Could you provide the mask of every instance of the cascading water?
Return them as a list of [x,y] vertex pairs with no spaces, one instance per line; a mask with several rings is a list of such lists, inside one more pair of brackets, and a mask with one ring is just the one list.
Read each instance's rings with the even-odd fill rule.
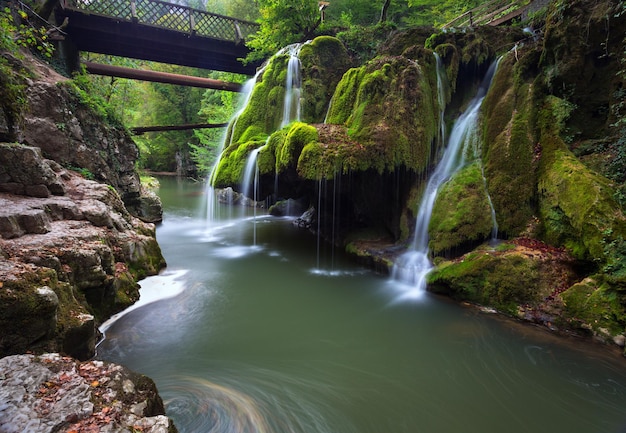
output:
[[247,106],[258,77],[262,73],[264,69],[260,69],[255,76],[246,82],[242,88],[241,93],[241,99],[240,108],[232,118],[227,131],[231,131],[230,135],[226,134],[221,142],[217,152],[217,158],[210,171],[207,181],[205,194],[206,200],[206,215],[207,229],[217,218],[217,201],[215,195],[215,190],[213,184],[216,173],[226,142],[231,143],[236,124],[239,117],[243,112]]
[[301,86],[302,82],[301,73],[301,64],[298,56],[303,45],[299,43],[290,45],[281,50],[278,54],[288,54],[289,58],[287,68],[287,74],[285,86],[285,91],[282,122],[281,123],[281,128],[294,121],[300,120],[300,112]]
[[469,142],[477,123],[479,110],[497,67],[496,61],[490,67],[480,86],[476,95],[470,102],[466,110],[455,123],[450,135],[447,146],[440,161],[431,175],[422,196],[418,209],[414,238],[410,249],[397,259],[392,272],[392,279],[408,284],[412,287],[411,295],[418,296],[425,292],[426,284],[425,277],[432,268],[428,253],[428,230],[433,208],[439,187],[465,164],[466,146]]
[[258,153],[266,146],[262,146],[251,151],[247,160],[242,181],[242,195],[251,200],[251,203],[254,210],[253,221],[254,228],[253,229],[253,245],[256,245],[256,214],[258,195],[258,181],[259,173],[257,161]]

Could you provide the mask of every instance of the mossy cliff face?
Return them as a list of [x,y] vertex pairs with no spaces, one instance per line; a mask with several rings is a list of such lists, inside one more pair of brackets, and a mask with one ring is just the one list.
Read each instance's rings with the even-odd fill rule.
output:
[[[258,77],[247,106],[230,128],[228,135],[228,145],[224,151],[214,181],[215,186],[238,185],[241,181],[247,157],[253,149],[263,146],[271,135],[279,129],[282,121],[289,53],[273,56]],[[301,64],[302,90],[301,97],[302,101],[301,114],[303,121],[310,123],[318,123],[324,120],[329,101],[339,80],[348,67],[349,58],[344,47],[337,39],[329,37],[319,37],[301,47],[299,57]],[[270,150],[277,146],[275,140],[270,142],[271,146],[259,156],[260,160],[274,157],[277,171],[285,169],[287,165],[285,159],[289,159],[286,151],[283,158],[276,159],[276,153]],[[269,173],[271,164],[264,163],[262,173]]]
[[[482,106],[484,133],[483,156],[488,188],[496,212],[499,229],[502,236],[516,236],[525,229],[535,211],[537,171],[540,154],[537,147],[535,117],[537,95],[533,83],[519,76],[522,63],[516,61],[515,56],[509,53],[499,63],[497,72],[489,92]],[[532,58],[535,52],[529,51],[527,55]]]
[[[555,247],[577,262],[577,272],[558,284],[552,283],[549,268],[528,257],[512,266],[512,262],[497,253],[471,254],[462,259],[444,263],[431,275],[432,289],[452,294],[456,297],[494,306],[515,315],[526,316],[525,304],[537,307],[532,317],[548,317],[549,326],[586,330],[600,337],[623,345],[626,321],[624,230],[626,221],[621,206],[616,200],[616,184],[592,170],[572,153],[584,145],[587,158],[593,153],[593,142],[606,142],[614,129],[607,116],[615,101],[615,73],[621,70],[619,57],[624,51],[623,33],[617,36],[607,33],[623,24],[624,16],[611,2],[591,2],[583,0],[572,2],[554,2],[550,5],[544,39],[533,42],[527,41],[502,59],[491,87],[482,107],[483,161],[488,190],[493,202],[501,235],[506,237],[531,236],[542,243],[533,246],[538,252]],[[445,226],[442,234],[431,225],[432,250],[437,251],[436,241],[446,234]],[[501,277],[505,273],[519,275],[520,285]],[[547,284],[559,289],[550,293],[542,289]],[[597,149],[602,158],[607,158],[605,146]],[[494,282],[507,289],[493,291]],[[472,196],[472,189],[468,187],[462,196]],[[452,245],[462,245],[460,237]],[[479,233],[478,224],[470,230]],[[455,56],[462,56],[445,46]]]
[[[98,335],[97,326],[113,314],[127,307],[139,298],[137,279],[158,272],[165,264],[155,237],[155,228],[132,215],[142,215],[144,203],[157,208],[155,215],[160,215],[159,200],[143,200],[134,164],[139,151],[126,131],[108,123],[83,97],[75,85],[25,54],[18,57],[0,51],[2,58],[9,57],[17,65],[10,80],[0,80],[0,87],[12,82],[29,83],[22,90],[20,105],[12,107],[21,111],[9,114],[0,113],[9,123],[3,136],[0,124],[0,136],[13,139],[11,143],[0,143],[0,328],[4,332],[0,341],[0,356],[28,351],[59,351],[84,360],[93,356]],[[103,183],[85,179],[82,175],[96,179]],[[81,171],[81,175],[67,167]],[[7,94],[3,87],[0,93]]]
[[350,65],[348,53],[343,45],[338,39],[326,36],[316,38],[309,43],[302,46],[299,56],[302,67],[302,121],[309,123],[322,123],[325,118],[329,102],[339,81]]

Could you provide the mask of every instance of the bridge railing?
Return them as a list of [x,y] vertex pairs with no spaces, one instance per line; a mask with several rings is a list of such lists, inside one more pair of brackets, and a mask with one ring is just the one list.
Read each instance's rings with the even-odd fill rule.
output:
[[61,0],[63,7],[94,13],[135,22],[208,37],[216,39],[238,43],[242,42],[258,30],[258,24],[212,13],[189,7],[157,0]]
[[498,19],[524,7],[528,4],[530,0],[491,0],[459,16],[442,26],[442,28],[463,27],[472,26],[487,25],[496,22]]

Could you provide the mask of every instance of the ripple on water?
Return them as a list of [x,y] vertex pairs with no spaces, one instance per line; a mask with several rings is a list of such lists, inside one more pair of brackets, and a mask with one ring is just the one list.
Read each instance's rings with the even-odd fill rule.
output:
[[[280,401],[272,388],[282,381],[267,377],[257,386],[241,379],[233,378],[234,384],[221,384],[205,378],[188,376],[174,376],[160,384],[160,392],[164,397],[167,413],[175,419],[175,423],[181,432],[238,433],[329,433],[335,430],[330,427],[323,416],[315,410],[311,404],[298,395],[285,389],[280,389],[290,397],[288,401]],[[268,375],[266,371],[256,373],[261,377]],[[348,426],[344,426],[346,433],[354,431]],[[239,390],[238,383],[244,387],[245,391]]]

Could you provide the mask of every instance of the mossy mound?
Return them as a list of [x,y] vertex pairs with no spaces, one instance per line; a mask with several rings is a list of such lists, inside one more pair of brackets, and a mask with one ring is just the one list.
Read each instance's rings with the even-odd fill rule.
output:
[[513,55],[508,55],[501,60],[489,91],[482,105],[484,139],[483,156],[485,163],[485,174],[488,181],[489,192],[496,212],[500,232],[505,236],[515,236],[523,230],[534,213],[538,159],[540,155],[535,147],[535,101],[536,97],[532,83],[528,83],[523,79],[514,80],[519,64]]
[[448,295],[460,300],[464,300],[494,307],[503,312],[513,315],[517,315],[517,309],[519,304],[533,304],[541,299],[545,284],[542,284],[540,262],[513,250],[503,254],[497,254],[484,251],[478,251],[465,255],[461,260],[441,263],[428,277],[429,291]]
[[608,340],[616,336],[626,334],[626,285],[622,284],[618,285],[612,284],[601,276],[587,278],[574,285],[560,295],[565,305],[564,319],[569,321],[572,327],[578,327],[589,329],[596,335]]
[[220,188],[234,185],[238,185],[242,182],[248,157],[253,150],[262,146],[266,143],[265,139],[261,140],[254,140],[241,143],[235,143],[230,146],[223,152],[215,175],[213,179],[213,186]]
[[433,255],[445,255],[483,241],[488,238],[492,230],[493,226],[489,201],[485,188],[485,183],[479,161],[475,162],[460,171],[440,188],[434,205],[429,228],[429,247]]
[[427,167],[437,132],[437,114],[439,109],[436,92],[435,56],[430,55],[415,61],[402,57],[378,57],[360,68],[349,70],[338,85],[329,110],[327,123],[346,125],[349,138],[367,149],[375,157],[370,160],[367,168],[374,168],[380,173],[403,166],[420,173]]
[[350,66],[350,58],[344,46],[338,39],[328,36],[322,36],[314,39],[309,43],[302,46],[299,56],[302,68],[302,110],[301,117],[304,122],[311,123],[323,123],[329,103],[335,90],[336,85]]

